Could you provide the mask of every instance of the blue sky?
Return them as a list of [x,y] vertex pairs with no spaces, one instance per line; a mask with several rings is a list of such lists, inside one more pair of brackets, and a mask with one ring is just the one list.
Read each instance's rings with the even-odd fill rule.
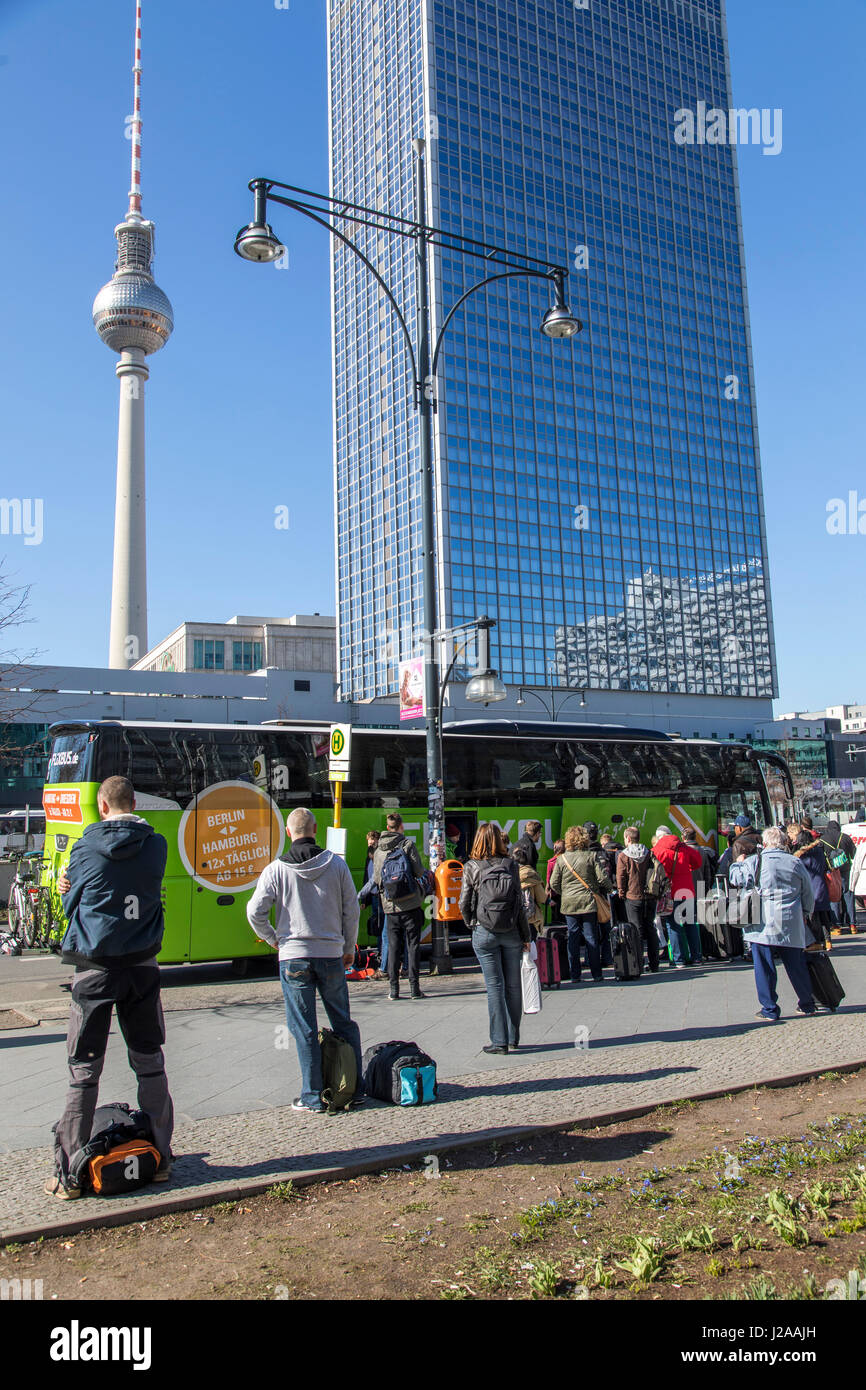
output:
[[[290,252],[289,269],[248,267],[232,253],[233,233],[251,216],[247,180],[260,173],[311,188],[328,187],[324,0],[292,0],[285,11],[269,0],[144,0],[143,208],[157,224],[155,277],[174,305],[176,333],[150,364],[147,413],[150,639],[156,641],[184,619],[225,619],[233,613],[334,612],[328,238],[287,210],[275,223]],[[782,710],[866,699],[866,658],[856,595],[862,594],[866,536],[826,534],[826,503],[855,489],[866,502],[862,431],[863,315],[862,53],[866,44],[866,5],[857,0],[728,0],[735,102],[784,111],[784,146],[778,158],[746,146],[739,155]],[[117,410],[115,360],[90,325],[91,300],[113,270],[113,227],[125,212],[130,160],[123,120],[131,109],[132,0],[0,0],[0,176],[7,210],[0,229],[3,332],[0,342],[1,495],[44,498],[44,542],[26,547],[22,537],[0,537],[11,576],[31,585],[30,624],[15,640],[47,661],[87,665],[107,661]],[[289,531],[274,529],[274,508],[290,507]]]

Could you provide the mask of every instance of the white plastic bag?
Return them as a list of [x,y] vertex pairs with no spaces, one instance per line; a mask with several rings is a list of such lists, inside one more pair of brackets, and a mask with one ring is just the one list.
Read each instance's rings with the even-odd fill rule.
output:
[[524,952],[522,956],[521,969],[521,982],[523,1014],[536,1014],[541,1012],[542,1006],[542,995],[538,970],[535,962],[530,959],[529,953]]

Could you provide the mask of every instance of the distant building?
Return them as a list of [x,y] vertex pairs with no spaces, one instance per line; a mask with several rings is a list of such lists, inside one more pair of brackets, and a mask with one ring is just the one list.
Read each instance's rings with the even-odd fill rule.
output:
[[336,619],[317,614],[282,618],[235,616],[224,623],[184,622],[133,665],[133,670],[171,672],[227,672],[248,674],[270,668],[334,674],[336,663]]
[[[780,717],[794,719],[835,721],[832,726],[844,733],[866,731],[866,705],[843,705],[829,706],[825,710],[786,715]],[[832,725],[828,722],[828,728]]]
[[814,784],[821,783],[830,776],[826,731],[824,721],[783,718],[756,727],[751,740],[755,748],[780,754],[788,763],[793,779],[796,799],[801,802],[817,789]]

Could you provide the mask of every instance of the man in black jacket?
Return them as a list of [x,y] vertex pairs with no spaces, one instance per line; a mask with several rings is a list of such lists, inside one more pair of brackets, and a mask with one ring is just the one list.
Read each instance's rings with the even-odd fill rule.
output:
[[744,814],[740,814],[733,823],[734,839],[722,855],[716,868],[716,875],[727,880],[731,864],[741,855],[748,857],[756,854],[760,855],[763,848],[762,837],[752,826],[750,818]]
[[[390,1001],[399,1000],[400,966],[405,947],[411,1000],[420,1000],[426,997],[420,989],[420,942],[424,924],[423,896],[418,880],[423,878],[425,870],[415,843],[404,834],[403,821],[399,813],[393,812],[387,816],[385,832],[381,834],[373,858],[373,877],[378,888],[388,934]],[[404,857],[407,882],[403,886],[409,891],[392,900],[388,895],[387,884],[383,884],[383,872],[386,860],[393,854],[398,861],[401,853]]]
[[518,840],[515,848],[520,847],[526,851],[528,858],[528,863],[531,868],[536,868],[539,857],[539,847],[542,831],[542,824],[536,820],[527,821],[524,833]]
[[127,1046],[129,1062],[138,1079],[138,1107],[150,1116],[155,1144],[162,1158],[154,1181],[170,1180],[173,1113],[162,1053],[165,1036],[157,958],[163,935],[162,883],[167,859],[167,842],[136,814],[132,783],[116,775],[103,782],[96,793],[100,822],[89,825],[71,849],[68,866],[57,882],[68,924],[61,946],[62,960],[75,966],[67,1041],[70,1084],[63,1116],[55,1127],[55,1173],[46,1183],[45,1192],[60,1199],[78,1198],[82,1190],[69,1182],[69,1160],[90,1138],[113,1009]]

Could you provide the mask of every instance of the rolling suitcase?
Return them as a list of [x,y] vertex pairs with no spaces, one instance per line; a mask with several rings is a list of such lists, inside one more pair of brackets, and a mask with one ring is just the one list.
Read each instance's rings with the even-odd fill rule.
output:
[[711,959],[730,960],[744,956],[744,937],[742,928],[737,922],[739,899],[737,894],[728,894],[726,882],[719,876],[714,887],[699,906],[699,916],[703,954]]
[[535,943],[537,951],[537,966],[542,990],[547,989],[559,989],[561,980],[560,957],[556,941],[548,935],[538,937]]
[[558,952],[560,969],[560,978],[566,981],[570,979],[570,966],[568,954],[568,932],[566,926],[549,928],[546,933],[549,940],[555,941]]
[[816,1003],[834,1012],[845,997],[845,994],[829,956],[822,952],[807,952],[806,958],[813,995]]
[[615,925],[612,929],[612,941],[615,979],[625,981],[637,979],[642,974],[643,944],[638,928],[629,923]]

